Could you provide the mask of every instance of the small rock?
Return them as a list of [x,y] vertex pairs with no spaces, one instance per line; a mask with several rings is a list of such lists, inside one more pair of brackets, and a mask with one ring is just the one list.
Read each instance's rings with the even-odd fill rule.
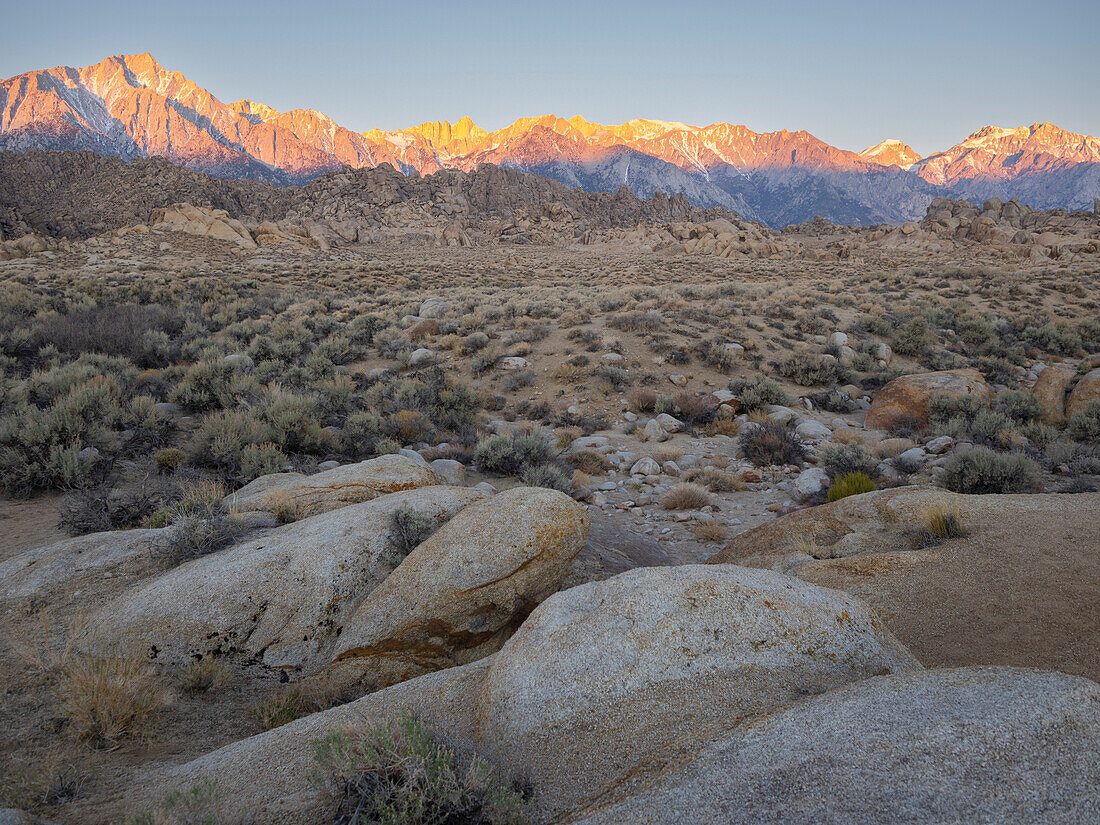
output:
[[671,383],[678,386],[682,386],[686,385],[688,380],[686,375],[681,374],[677,373],[673,373],[668,376]]
[[828,474],[821,468],[812,467],[801,472],[794,481],[792,493],[794,498],[800,502],[804,502],[818,495],[828,487],[829,481]]
[[795,430],[797,436],[802,439],[808,441],[815,442],[827,439],[832,435],[831,429],[827,426],[815,420],[809,419],[799,424]]
[[453,459],[441,459],[434,460],[429,464],[430,468],[442,478],[445,483],[454,486],[465,486],[466,480],[466,467],[460,462]]
[[318,464],[318,471],[321,472],[335,469],[339,467],[340,463],[334,460],[328,460]]
[[839,347],[845,347],[849,345],[849,338],[847,334],[837,331],[832,334],[829,340],[832,345]]
[[669,434],[656,421],[652,419],[645,424],[644,433],[648,440],[658,442],[663,442],[669,440]]
[[948,451],[955,444],[955,440],[950,436],[941,436],[928,441],[925,445],[925,450],[930,453],[936,455],[940,455]]
[[656,416],[655,420],[660,427],[669,433],[676,433],[682,431],[684,427],[684,423],[678,419],[666,413],[661,413]]
[[678,477],[682,471],[675,461],[667,461],[662,466],[662,470],[664,474],[674,477]]
[[514,371],[527,368],[529,365],[527,360],[521,357],[515,356],[504,357],[500,363],[501,369],[508,371]]
[[630,471],[631,475],[637,475],[652,476],[659,475],[661,471],[661,466],[652,458],[647,457],[639,460],[632,466]]
[[417,451],[406,448],[401,448],[397,453],[416,462],[423,466],[428,466],[427,461]]
[[423,348],[418,348],[411,353],[408,358],[408,366],[415,367],[428,363],[433,360],[434,354],[431,349]]

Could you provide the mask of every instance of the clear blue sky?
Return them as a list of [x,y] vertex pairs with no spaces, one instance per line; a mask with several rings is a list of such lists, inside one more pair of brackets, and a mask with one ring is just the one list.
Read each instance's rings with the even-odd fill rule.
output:
[[1047,120],[1071,130],[1100,136],[1100,0],[932,2],[624,2],[332,2],[210,2],[142,3],[3,0],[4,47],[0,54],[0,77],[57,65],[84,66],[111,54],[149,52],[227,102],[246,96],[280,109],[315,107],[351,129],[394,128],[467,114],[491,130],[522,116],[551,113],[609,123],[643,116],[703,125],[717,121],[740,122],[757,131],[805,129],[840,148],[859,149],[889,137],[905,139],[924,155],[945,148],[984,124],[1012,126]]

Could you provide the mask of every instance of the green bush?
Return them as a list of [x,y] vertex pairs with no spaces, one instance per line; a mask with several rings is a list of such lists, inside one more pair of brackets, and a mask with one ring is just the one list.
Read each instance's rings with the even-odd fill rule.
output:
[[850,472],[837,477],[829,488],[827,494],[827,501],[833,502],[846,497],[874,491],[876,487],[875,483],[869,475],[863,472]]
[[390,521],[390,544],[399,561],[407,555],[435,532],[439,525],[437,521],[429,515],[418,511],[410,504],[403,504],[393,512]]
[[927,321],[922,315],[913,318],[900,328],[893,337],[891,342],[892,348],[896,353],[912,357],[920,356],[935,343],[935,337],[928,327]]
[[805,386],[829,385],[842,382],[847,380],[848,373],[835,358],[809,353],[798,353],[790,357],[780,365],[779,372],[796,383]]
[[518,475],[526,468],[545,464],[551,461],[553,454],[552,442],[540,432],[527,434],[518,432],[510,435],[494,436],[479,443],[474,451],[473,464],[482,471],[506,475]]
[[1087,404],[1085,408],[1074,413],[1068,421],[1067,429],[1071,437],[1077,441],[1087,444],[1100,444],[1100,399]]
[[833,479],[843,476],[857,473],[866,475],[873,478],[878,476],[878,466],[879,462],[864,446],[855,444],[847,445],[827,443],[820,448],[819,455],[819,460],[823,467]]
[[794,399],[782,389],[780,385],[772,379],[760,377],[753,383],[730,388],[737,396],[746,410],[753,410],[775,405],[780,406],[788,406],[794,403]]
[[1038,418],[1041,413],[1041,407],[1038,401],[1032,393],[1022,390],[1012,390],[1003,393],[995,399],[994,408],[1005,415],[1014,422],[1023,423],[1031,422]]
[[939,485],[956,492],[971,494],[990,494],[1028,492],[1036,487],[1039,475],[1038,466],[1031,459],[1019,454],[1001,454],[985,447],[976,447],[970,450],[952,455],[945,464],[939,479]]

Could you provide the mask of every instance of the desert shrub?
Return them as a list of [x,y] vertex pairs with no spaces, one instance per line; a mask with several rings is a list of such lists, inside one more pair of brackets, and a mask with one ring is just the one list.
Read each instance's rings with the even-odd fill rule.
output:
[[169,394],[169,400],[191,412],[202,412],[224,408],[231,408],[233,404],[232,386],[236,373],[234,365],[222,359],[209,359],[200,361],[189,367],[178,383]]
[[493,436],[479,443],[474,451],[473,462],[476,467],[484,472],[496,473],[502,475],[518,475],[524,468],[546,464],[551,461],[553,456],[551,440],[540,432],[527,434],[518,432],[508,435]]
[[145,734],[163,701],[153,670],[143,655],[119,651],[101,653],[78,655],[63,668],[59,691],[76,737],[97,747],[112,745],[126,737]]
[[714,418],[720,403],[713,395],[709,394],[699,396],[682,393],[675,397],[675,408],[677,415],[689,423],[698,424],[706,424]]
[[300,396],[284,390],[274,390],[267,393],[259,409],[259,416],[266,426],[273,444],[286,453],[314,453],[325,448],[325,440],[316,400],[311,397]]
[[993,384],[1002,384],[1007,385],[1016,383],[1016,377],[1011,362],[1001,357],[984,356],[978,359],[977,367],[987,381]]
[[1053,426],[1039,422],[1031,422],[1023,426],[1020,431],[1023,436],[1028,439],[1029,443],[1039,450],[1043,450],[1056,441],[1059,437],[1059,432],[1057,428]]
[[838,413],[850,413],[859,409],[859,405],[848,397],[835,390],[830,391],[814,393],[807,396],[816,408]]
[[139,526],[152,513],[169,502],[176,492],[174,485],[154,477],[121,489],[112,489],[105,485],[74,490],[64,497],[59,508],[59,526],[72,536]]
[[632,381],[632,377],[629,370],[611,365],[603,365],[595,370],[595,375],[609,384],[616,390],[621,390],[629,385]]
[[952,455],[944,465],[939,480],[940,485],[952,491],[970,494],[989,494],[1026,492],[1034,489],[1038,481],[1038,469],[1034,461],[1020,454],[999,454],[985,447],[976,447],[970,450]]
[[829,443],[822,445],[819,454],[819,461],[832,479],[842,476],[855,473],[861,473],[873,478],[879,476],[878,467],[879,461],[863,446],[858,444],[834,444]]
[[377,441],[375,445],[375,453],[380,456],[398,453],[402,447],[400,443],[391,438],[382,438]]
[[424,413],[418,410],[411,410],[403,409],[396,412],[387,417],[383,425],[383,431],[389,436],[405,444],[430,441],[434,439],[435,433],[435,428],[430,418]]
[[670,488],[661,499],[662,506],[668,510],[679,510],[700,509],[711,504],[713,500],[706,488],[690,482],[681,482]]
[[1100,401],[1091,401],[1081,410],[1074,413],[1068,421],[1067,430],[1072,438],[1082,443],[1095,445],[1100,444]]
[[780,374],[803,386],[813,386],[833,384],[847,380],[847,372],[835,358],[809,353],[796,353],[780,364],[779,369]]
[[533,371],[525,369],[512,372],[506,376],[502,382],[503,389],[507,392],[513,392],[519,389],[535,385],[536,377]]
[[572,496],[574,490],[573,475],[556,463],[541,464],[525,466],[517,475],[518,480],[526,486],[554,489]]
[[463,342],[461,354],[466,355],[470,355],[483,349],[489,344],[489,336],[479,331],[468,334]]
[[607,322],[610,327],[625,331],[640,331],[651,332],[659,330],[664,324],[661,313],[656,310],[649,310],[644,312],[639,311],[618,313],[610,317]]
[[912,357],[919,356],[931,347],[935,342],[935,337],[928,327],[927,320],[922,316],[916,316],[904,324],[894,335],[891,341],[892,348],[896,353]]
[[154,455],[154,460],[157,466],[161,471],[172,472],[183,466],[187,460],[187,455],[185,451],[177,447],[169,447],[158,450]]
[[1007,416],[994,410],[984,409],[975,415],[968,428],[969,433],[976,442],[991,445],[1003,443],[1005,435],[1012,427],[1012,423]]
[[794,403],[794,399],[782,389],[778,383],[765,377],[761,377],[751,384],[731,385],[730,389],[734,392],[747,410],[761,409],[771,405],[786,406]]
[[275,445],[270,442],[260,444],[248,444],[240,451],[238,478],[244,484],[262,476],[282,472],[290,462],[289,458]]
[[333,808],[325,820],[337,825],[373,822],[400,825],[417,823],[503,825],[528,825],[534,812],[522,787],[480,757],[464,758],[439,741],[421,721],[406,713],[395,723],[386,723],[360,734],[332,732],[313,743],[318,778],[335,789]]
[[406,503],[397,508],[390,517],[390,546],[399,557],[403,558],[435,532],[439,525],[430,515],[418,511],[410,504]]
[[1041,327],[1029,326],[1022,330],[1020,337],[1025,341],[1043,350],[1062,355],[1075,355],[1082,347],[1082,340],[1079,334],[1066,324],[1050,322]]
[[742,426],[739,433],[738,442],[745,457],[757,466],[799,463],[804,459],[806,452],[805,444],[791,431],[779,424],[769,422],[748,426]]
[[220,470],[226,478],[235,478],[241,470],[241,460],[244,449],[250,445],[261,445],[273,442],[273,433],[268,425],[245,411],[221,411],[207,414],[193,433],[188,446],[188,451],[194,464]]
[[875,483],[869,475],[863,472],[850,472],[836,477],[827,492],[827,501],[832,502],[851,496],[873,491],[877,488]]
[[413,348],[412,344],[399,330],[390,328],[374,334],[373,343],[378,350],[380,357],[391,360],[399,359],[402,354],[410,352]]
[[949,394],[941,393],[933,396],[929,403],[928,415],[929,421],[934,429],[947,425],[953,420],[960,420],[964,429],[982,410],[987,409],[986,401],[971,395],[954,396]]
[[735,437],[740,427],[739,422],[729,417],[716,417],[706,425],[705,430],[706,435],[710,437],[721,435],[731,437]]
[[744,489],[745,485],[738,476],[716,467],[707,467],[705,468],[694,468],[682,474],[681,479],[686,482],[694,483],[705,487],[712,492],[718,493],[723,492],[731,492]]
[[40,319],[31,336],[35,347],[52,346],[62,353],[77,355],[92,352],[125,357],[142,366],[159,366],[167,363],[171,352],[171,340],[168,333],[177,334],[183,329],[183,317],[174,311],[163,307],[132,304],[120,304],[75,310],[65,315],[47,314]]
[[1031,422],[1038,418],[1041,413],[1041,407],[1037,399],[1029,392],[1021,390],[1011,390],[1003,393],[995,399],[994,408],[1005,415],[1014,422],[1023,423]]

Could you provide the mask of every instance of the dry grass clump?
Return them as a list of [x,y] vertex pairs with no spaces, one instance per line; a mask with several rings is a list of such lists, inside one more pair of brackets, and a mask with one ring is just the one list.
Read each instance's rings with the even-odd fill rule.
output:
[[222,687],[228,682],[230,675],[229,671],[226,667],[211,656],[207,656],[202,659],[188,664],[181,669],[179,678],[181,687],[186,693],[194,695],[208,693]]
[[962,520],[958,499],[953,499],[947,502],[938,502],[927,505],[920,510],[919,517],[920,524],[913,532],[914,545],[919,548],[931,547],[950,539],[965,537],[968,533]]
[[894,458],[907,450],[916,446],[916,442],[908,438],[887,438],[870,445],[870,449],[873,455],[880,459]]
[[142,736],[147,733],[162,703],[162,695],[153,669],[143,656],[124,651],[115,650],[101,653],[76,655],[63,669],[58,691],[69,715],[73,731],[80,740],[100,747],[114,744],[126,737]]
[[721,417],[713,420],[705,426],[705,431],[706,435],[712,437],[718,435],[722,435],[730,437],[736,436],[739,428],[739,423],[733,419]]
[[568,460],[577,470],[589,475],[604,475],[611,469],[611,463],[607,456],[597,450],[585,448],[569,455]]
[[723,542],[729,539],[729,530],[725,525],[714,521],[707,522],[698,522],[693,526],[692,531],[695,537],[699,540],[705,542]]
[[708,491],[703,487],[690,482],[684,482],[675,485],[666,492],[661,500],[662,506],[668,510],[681,510],[700,509],[712,503],[712,498]]
[[832,441],[845,445],[854,444],[862,444],[865,437],[863,431],[855,429],[850,429],[838,428],[833,433],[831,437]]
[[716,467],[709,467],[705,468],[695,468],[686,472],[681,476],[684,482],[694,483],[705,487],[715,493],[739,491],[746,489],[747,485],[736,474],[725,471]]
[[678,448],[670,446],[661,446],[653,450],[653,458],[660,463],[664,463],[670,461],[678,461],[683,455],[683,451]]
[[345,702],[352,698],[346,695],[345,687],[331,674],[325,674],[300,683],[252,706],[252,716],[265,731],[279,727],[309,714],[329,709]]

